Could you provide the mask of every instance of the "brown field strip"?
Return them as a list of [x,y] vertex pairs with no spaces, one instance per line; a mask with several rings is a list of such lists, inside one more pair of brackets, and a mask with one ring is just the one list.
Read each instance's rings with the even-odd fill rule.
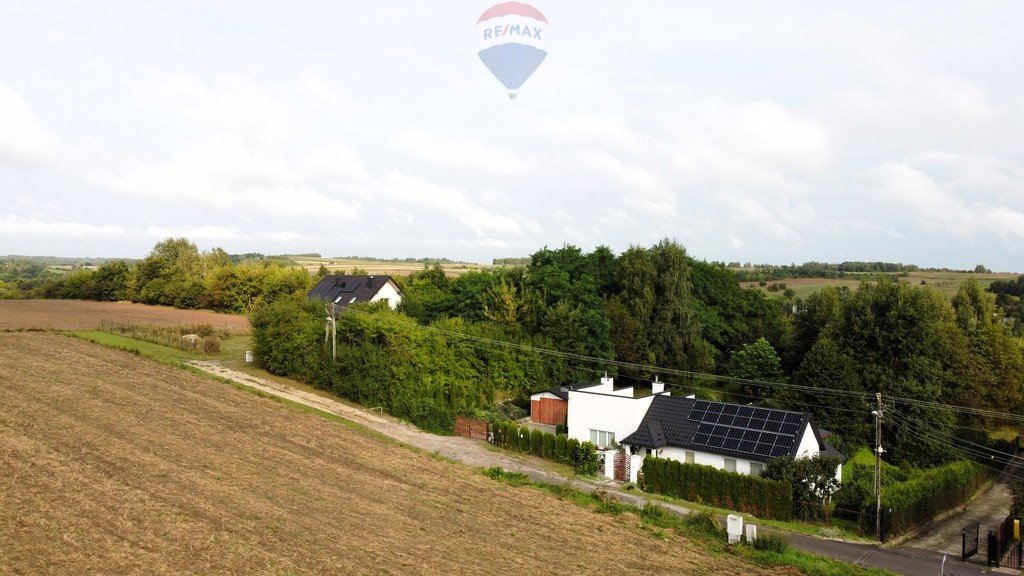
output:
[[51,333],[0,333],[0,574],[646,574],[771,574],[731,557],[713,556],[682,537],[657,539],[639,529],[637,517],[598,515],[533,489],[507,487],[470,470],[372,438],[350,428],[205,378],[124,353]]
[[250,326],[245,316],[225,314],[204,310],[183,310],[162,306],[154,306],[125,302],[99,302],[76,300],[0,300],[0,330],[11,329],[54,329],[69,330],[92,329],[99,327],[101,321],[130,324],[209,324],[215,328],[246,329]]

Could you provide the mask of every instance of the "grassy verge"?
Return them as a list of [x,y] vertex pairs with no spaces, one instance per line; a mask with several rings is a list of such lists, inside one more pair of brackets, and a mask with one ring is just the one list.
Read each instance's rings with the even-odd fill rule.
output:
[[700,543],[702,549],[718,555],[736,555],[764,567],[793,566],[808,576],[892,576],[892,572],[878,569],[858,566],[842,561],[792,549],[784,537],[777,533],[763,537],[770,545],[727,545],[724,528],[711,510],[706,507],[699,512],[685,516],[677,516],[658,504],[649,501],[641,510],[620,501],[612,494],[601,491],[589,493],[567,486],[532,482],[525,474],[505,471],[499,467],[487,468],[483,473],[494,480],[515,487],[525,487],[544,491],[596,513],[615,515],[631,515],[636,517],[639,528],[654,538],[665,539],[672,535],[683,537]]
[[796,521],[787,521],[766,519],[729,510],[652,493],[643,493],[650,499],[655,499],[700,512],[705,512],[720,516],[725,516],[731,514],[737,514],[743,517],[744,521],[813,537],[838,539],[851,542],[874,543],[874,539],[859,534],[856,522],[837,518],[833,518],[830,525]]

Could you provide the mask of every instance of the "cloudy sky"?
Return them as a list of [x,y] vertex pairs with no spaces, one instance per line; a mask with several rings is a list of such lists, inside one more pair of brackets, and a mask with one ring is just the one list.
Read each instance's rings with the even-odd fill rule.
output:
[[202,248],[221,246],[231,252],[319,252],[325,255],[434,256],[483,261],[571,243],[587,249],[603,244],[619,250],[673,236],[698,258],[758,262],[879,260],[1024,271],[1024,103],[1020,36],[1024,2],[691,2],[534,1],[549,21],[547,59],[512,102],[479,59],[476,20],[493,2],[262,2],[258,1],[88,2],[39,0],[0,3],[0,253],[139,257],[165,236],[187,235]]

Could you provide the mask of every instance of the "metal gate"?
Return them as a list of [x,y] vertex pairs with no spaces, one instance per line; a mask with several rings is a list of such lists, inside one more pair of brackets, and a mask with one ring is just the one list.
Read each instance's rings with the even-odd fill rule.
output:
[[962,529],[962,561],[965,561],[969,558],[977,554],[979,545],[980,523],[976,522],[967,526]]

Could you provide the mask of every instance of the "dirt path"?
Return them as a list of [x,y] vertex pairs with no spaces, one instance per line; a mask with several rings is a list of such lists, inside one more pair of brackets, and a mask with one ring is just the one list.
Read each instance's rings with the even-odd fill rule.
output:
[[548,462],[528,456],[515,456],[489,449],[487,444],[467,438],[437,435],[425,432],[406,422],[337,400],[327,398],[225,367],[216,361],[190,361],[190,365],[204,371],[257,389],[266,393],[304,404],[311,407],[346,418],[408,445],[475,467],[499,466],[505,469],[525,473],[536,481],[556,482],[561,483],[568,481],[565,477],[551,471]]
[[984,557],[984,539],[988,530],[992,530],[1004,521],[1009,512],[1011,501],[1010,486],[1024,476],[1024,455],[1017,455],[1011,464],[996,480],[991,487],[961,510],[941,518],[924,527],[909,539],[900,544],[904,547],[915,548],[945,553],[959,557],[961,553],[961,541],[963,528],[976,522],[980,524],[981,552],[975,559],[980,560]]

